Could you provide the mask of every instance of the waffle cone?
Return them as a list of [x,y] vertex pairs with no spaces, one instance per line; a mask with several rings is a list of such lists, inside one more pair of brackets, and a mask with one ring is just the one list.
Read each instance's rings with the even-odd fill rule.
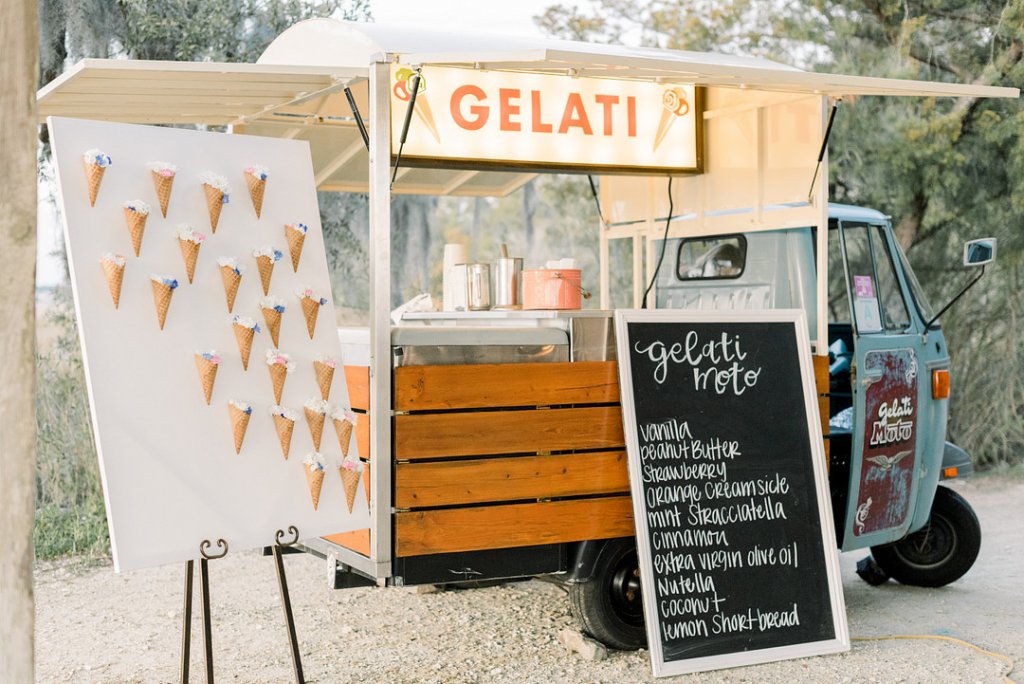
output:
[[247,370],[247,368],[251,352],[255,330],[234,322],[233,327],[237,343],[240,352],[244,370]]
[[166,218],[174,177],[175,176],[165,176],[151,170],[151,175],[157,195],[163,218]]
[[325,474],[323,470],[317,470],[308,465],[304,465],[305,472],[308,486],[314,509],[315,511],[318,506],[322,486]]
[[284,230],[286,239],[292,259],[293,271],[297,272],[300,259],[306,234],[299,230],[292,229],[286,226]]
[[311,410],[308,408],[304,408],[305,417],[311,434],[315,450],[319,452],[325,421],[325,415]]
[[347,469],[343,467],[339,469],[345,493],[349,513],[352,513],[355,499],[359,487],[359,483],[362,473]]
[[675,121],[676,115],[667,109],[663,108],[653,144],[652,151],[656,150],[662,142]]
[[260,179],[249,173],[245,173],[245,178],[253,205],[257,218],[260,218],[266,184],[266,180]]
[[179,245],[186,268],[188,280],[190,284],[193,282],[194,274],[201,244],[192,241],[179,238]]
[[314,361],[314,368],[322,399],[326,401],[329,397],[333,376],[335,369],[319,361]]
[[239,454],[243,443],[250,417],[250,413],[245,412],[232,404],[228,405],[233,432],[234,444],[236,450],[236,454]]
[[417,98],[414,109],[414,111],[423,124],[428,128],[428,130],[437,143],[440,143],[440,139],[429,102],[421,92]]
[[160,329],[163,330],[169,308],[174,290],[168,285],[154,280],[150,280]]
[[263,255],[256,258],[264,295],[269,295],[269,289],[274,267],[274,262],[271,257]]
[[309,297],[302,297],[300,301],[306,321],[310,339],[313,339],[315,330],[316,322],[320,307],[319,301]]
[[203,358],[201,354],[196,354],[194,358],[199,375],[205,399],[207,405],[210,405],[216,376],[219,366],[211,361]]
[[267,365],[273,385],[273,389],[275,396],[275,403],[280,405],[283,389],[287,374],[287,370],[285,366],[280,364]]
[[350,420],[344,420],[332,419],[338,438],[343,457],[347,457],[349,453],[351,438],[354,426]]
[[125,207],[123,211],[129,230],[134,250],[136,256],[140,256],[141,245],[148,215],[133,211]]
[[115,308],[118,309],[124,274],[124,266],[109,261],[103,260],[101,265],[107,280],[108,286]]
[[274,346],[279,347],[279,336],[282,314],[272,308],[261,307],[261,309],[266,325]]
[[220,269],[224,286],[229,313],[232,312],[235,300],[241,280],[241,275],[235,272],[235,270],[228,266],[221,266]]
[[90,202],[90,206],[94,206],[105,171],[105,167],[102,167],[94,163],[90,163],[86,165],[86,172]]
[[289,455],[291,441],[294,428],[294,421],[289,420],[280,415],[275,414],[273,417],[276,431],[278,436],[284,459],[287,460]]
[[205,193],[211,225],[211,229],[214,234],[216,233],[223,204],[224,193],[209,184],[204,183],[203,188]]

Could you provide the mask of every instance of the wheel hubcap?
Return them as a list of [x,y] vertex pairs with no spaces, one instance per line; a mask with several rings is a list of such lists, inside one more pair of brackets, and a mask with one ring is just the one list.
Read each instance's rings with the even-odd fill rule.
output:
[[642,622],[643,616],[640,577],[636,556],[631,554],[619,562],[612,577],[611,597],[613,605],[617,613],[629,622]]
[[940,515],[933,514],[929,522],[925,527],[896,544],[895,550],[903,560],[909,564],[922,568],[936,567],[946,562],[955,554],[958,544],[956,532],[950,522]]

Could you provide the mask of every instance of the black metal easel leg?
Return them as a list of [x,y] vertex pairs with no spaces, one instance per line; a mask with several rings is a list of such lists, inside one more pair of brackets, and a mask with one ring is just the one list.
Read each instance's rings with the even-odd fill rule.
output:
[[296,684],[304,684],[301,656],[298,645],[296,632],[283,560],[282,548],[279,543],[273,546],[273,553],[276,565],[277,575],[287,629]]
[[208,559],[200,558],[200,583],[202,607],[202,613],[204,648],[204,653],[206,676],[206,684],[214,684],[212,641],[212,630],[210,605]]
[[181,657],[181,684],[188,684],[190,663],[190,645],[192,610],[193,580],[193,574],[194,560],[189,560],[186,564],[183,613]]

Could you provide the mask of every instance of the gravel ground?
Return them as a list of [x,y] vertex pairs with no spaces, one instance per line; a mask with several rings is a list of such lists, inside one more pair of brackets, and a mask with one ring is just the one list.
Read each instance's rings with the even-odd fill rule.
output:
[[[563,590],[538,581],[482,589],[422,594],[411,588],[330,590],[326,586],[323,561],[306,555],[285,557],[307,682],[469,683],[502,682],[549,684],[564,682],[635,682],[652,680],[647,652],[612,652],[606,660],[589,661],[565,650],[555,638],[560,630],[574,626]],[[178,680],[183,566],[169,566],[117,576],[107,563],[99,567],[41,564],[36,572],[37,610],[37,679],[42,682],[170,682]],[[872,588],[855,576],[854,565],[864,552],[845,554],[841,559],[850,632],[853,637],[936,634],[962,639],[1015,659],[1015,679],[1024,683],[1024,533],[1024,481],[986,478],[971,482],[958,489],[979,512],[985,536],[980,557],[971,572],[955,584],[935,591],[890,583]],[[272,559],[247,551],[210,563],[214,649],[218,682],[289,682],[291,668]],[[1000,682],[1007,665],[955,644],[929,640],[855,641],[850,653],[782,662],[665,680],[676,682]],[[201,624],[195,621],[191,681],[201,681]]]

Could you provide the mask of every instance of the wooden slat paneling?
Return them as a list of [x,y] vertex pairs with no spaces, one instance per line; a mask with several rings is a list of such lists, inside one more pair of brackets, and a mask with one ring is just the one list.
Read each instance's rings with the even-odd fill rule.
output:
[[346,366],[343,367],[348,390],[350,407],[364,411],[369,411],[369,367],[363,366]]
[[822,432],[823,435],[828,435],[830,428],[829,420],[830,418],[830,400],[828,396],[818,396],[818,403]]
[[370,443],[370,419],[369,414],[363,414],[361,413],[357,415],[357,422],[354,430],[359,454],[361,459],[371,460]]
[[395,456],[397,460],[522,453],[535,453],[545,451],[622,448],[624,444],[620,407],[614,406],[559,409],[400,415],[395,417]]
[[409,512],[395,514],[395,556],[402,557],[441,553],[516,547],[628,536],[634,534],[631,499],[628,495],[604,498]]
[[616,362],[580,362],[571,363],[495,364],[438,366],[408,366],[395,369],[395,410],[406,411],[525,406],[541,406],[594,403],[618,403],[619,397]]
[[825,356],[813,355],[813,362],[815,382],[818,395],[830,393],[829,357]]
[[409,463],[397,465],[395,479],[395,505],[400,508],[412,508],[532,499],[542,499],[610,493],[628,493],[629,486],[625,451],[501,458],[449,462]]

